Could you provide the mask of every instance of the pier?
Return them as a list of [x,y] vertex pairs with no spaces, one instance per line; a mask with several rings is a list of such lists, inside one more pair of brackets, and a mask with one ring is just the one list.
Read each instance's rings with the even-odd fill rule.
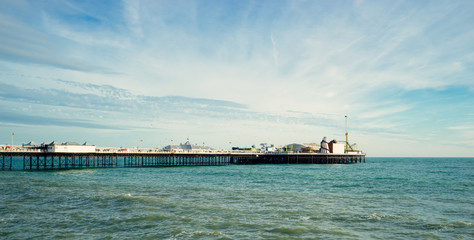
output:
[[52,170],[94,168],[161,167],[184,166],[218,166],[235,164],[238,165],[261,164],[348,164],[365,162],[365,154],[340,154],[306,153],[259,153],[223,152],[209,153],[205,152],[201,153],[175,153],[171,152],[131,153],[116,152],[110,153],[105,152],[85,153],[58,153],[31,151],[0,151],[1,170],[15,170],[13,160],[20,161],[20,165],[18,170]]

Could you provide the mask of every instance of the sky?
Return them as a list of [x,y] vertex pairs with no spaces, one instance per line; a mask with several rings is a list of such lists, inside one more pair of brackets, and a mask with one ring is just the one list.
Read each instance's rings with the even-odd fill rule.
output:
[[87,141],[97,146],[158,147],[189,141],[219,149],[229,149],[233,146],[245,147],[266,143],[281,146],[292,143],[319,143],[323,137],[344,141],[346,115],[350,144],[354,143],[370,157],[474,157],[474,1],[422,1],[326,1],[270,0],[250,1],[242,0],[162,1],[158,0],[90,1],[50,0],[46,1],[2,0],[0,4],[0,144],[11,144],[13,131],[13,143]]

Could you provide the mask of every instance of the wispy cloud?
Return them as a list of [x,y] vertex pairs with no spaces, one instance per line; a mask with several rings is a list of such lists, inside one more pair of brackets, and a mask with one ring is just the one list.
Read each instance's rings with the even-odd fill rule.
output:
[[127,112],[146,112],[150,110],[157,111],[160,113],[173,112],[179,112],[186,108],[189,111],[197,112],[202,111],[209,112],[238,111],[246,108],[244,105],[228,101],[192,98],[177,96],[156,97],[139,95],[135,95],[124,89],[119,89],[109,85],[84,84],[62,80],[58,80],[59,83],[63,83],[70,86],[85,89],[87,93],[77,93],[65,90],[44,88],[40,89],[34,89],[22,88],[0,82],[0,97],[10,101],[22,101],[47,105],[112,111]]
[[5,123],[9,123],[19,125],[31,125],[40,127],[45,126],[75,127],[85,128],[100,129],[107,129],[120,130],[124,128],[118,126],[107,124],[100,124],[90,121],[82,120],[64,119],[51,117],[39,116],[18,113],[8,112],[0,112],[0,122]]
[[80,58],[65,55],[75,52],[70,49],[66,49],[64,41],[42,32],[16,20],[10,16],[6,16],[0,13],[0,56],[3,61],[11,61],[19,63],[37,64],[59,68],[91,72],[102,72],[100,73],[110,72],[111,70],[104,67],[89,63]]
[[140,2],[138,1],[126,0],[122,2],[124,2],[124,18],[126,19],[128,28],[134,33],[136,37],[140,38],[143,37],[143,33],[140,22]]
[[275,39],[274,38],[272,33],[271,35],[271,39],[273,50],[273,57],[275,65],[276,66],[278,66],[278,53]]

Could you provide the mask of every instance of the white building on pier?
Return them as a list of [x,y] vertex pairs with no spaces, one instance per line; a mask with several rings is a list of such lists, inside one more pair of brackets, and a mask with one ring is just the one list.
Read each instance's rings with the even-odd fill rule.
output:
[[92,145],[91,145],[87,142],[81,145],[75,142],[67,142],[60,144],[58,142],[54,141],[49,144],[46,144],[46,151],[48,152],[63,153],[92,153],[96,152],[96,146]]

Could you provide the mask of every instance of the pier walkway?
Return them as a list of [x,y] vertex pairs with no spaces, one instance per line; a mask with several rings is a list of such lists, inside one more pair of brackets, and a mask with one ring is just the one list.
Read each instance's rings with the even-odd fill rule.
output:
[[191,152],[187,153],[159,152],[146,152],[142,153],[138,152],[129,153],[123,152],[117,152],[109,153],[105,152],[85,153],[58,153],[31,151],[0,151],[0,170],[52,170],[86,168],[138,167],[184,166],[215,166],[237,164],[237,165],[252,164],[343,164],[360,163],[365,162],[365,154],[334,154],[312,153],[258,153],[254,152],[250,153],[235,152]]

